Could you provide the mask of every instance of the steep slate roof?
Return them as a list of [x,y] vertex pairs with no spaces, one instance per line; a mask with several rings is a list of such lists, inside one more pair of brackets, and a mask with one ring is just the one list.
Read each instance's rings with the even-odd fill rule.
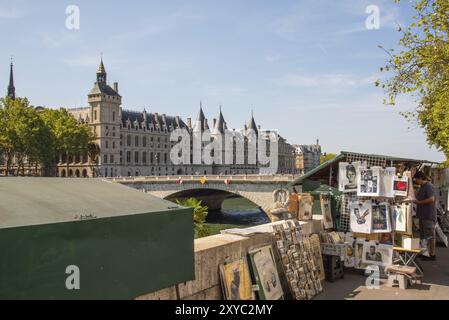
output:
[[105,94],[111,96],[121,97],[113,88],[106,84],[104,84],[96,82],[94,85],[94,86],[90,92],[89,91],[89,95],[101,94]]
[[221,106],[220,107],[220,112],[218,120],[215,125],[213,129],[213,132],[216,133],[221,133],[223,134],[227,128],[227,125],[225,121],[222,113]]
[[127,127],[128,119],[132,128],[133,126],[134,128],[136,121],[140,129],[142,128],[142,124],[146,123],[148,127],[155,127],[158,123],[162,129],[165,125],[168,129],[171,127],[175,129],[186,128],[188,127],[180,117],[168,116],[162,114],[155,113],[139,112],[127,110],[122,110],[122,123],[123,127]]
[[199,112],[196,120],[193,127],[193,130],[197,132],[199,131],[202,132],[209,129],[202,107],[202,104],[200,104],[200,110]]
[[253,130],[257,135],[258,133],[258,129],[256,124],[254,118],[253,112],[252,112],[250,121],[249,121],[247,129],[249,130]]

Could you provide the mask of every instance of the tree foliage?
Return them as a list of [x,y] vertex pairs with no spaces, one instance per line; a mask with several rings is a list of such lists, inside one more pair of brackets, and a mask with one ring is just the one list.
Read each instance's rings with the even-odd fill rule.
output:
[[320,163],[322,164],[330,160],[334,159],[337,155],[332,153],[326,153],[320,156]]
[[51,171],[55,172],[57,161],[57,157],[61,154],[68,154],[72,155],[88,153],[90,145],[94,139],[94,136],[88,125],[80,124],[64,109],[58,110],[46,109],[40,111],[30,106],[28,100],[19,98],[15,99],[6,98],[0,100],[0,154],[6,159],[7,173],[12,165],[13,157],[15,160],[16,175],[24,174],[24,165],[25,161],[29,164],[34,164],[41,167],[46,175],[51,175]]
[[206,220],[206,217],[208,213],[208,207],[202,205],[202,201],[194,198],[190,198],[183,200],[177,200],[177,203],[182,206],[187,207],[193,208],[193,212],[194,216],[193,218],[194,222],[195,234],[198,238],[209,236],[210,232],[208,228],[205,224]]
[[449,0],[414,0],[414,7],[416,14],[413,18],[413,23],[406,27],[398,29],[402,36],[399,43],[400,47],[399,52],[393,49],[385,50],[389,56],[387,65],[380,70],[392,75],[384,81],[379,81],[375,84],[384,88],[386,96],[384,103],[394,105],[399,95],[410,95],[416,98],[419,104],[416,110],[402,114],[409,120],[417,122],[426,131],[428,143],[444,152],[445,156],[449,160],[449,28]]

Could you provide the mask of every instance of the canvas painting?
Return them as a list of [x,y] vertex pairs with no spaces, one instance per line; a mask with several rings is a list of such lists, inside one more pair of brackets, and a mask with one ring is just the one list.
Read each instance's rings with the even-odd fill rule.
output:
[[403,197],[407,197],[408,193],[409,178],[406,176],[402,176],[404,177],[395,177],[394,180],[394,185],[393,187],[395,196]]
[[283,292],[280,281],[277,269],[275,263],[272,249],[271,244],[251,251],[249,253],[251,263],[256,282],[259,286],[259,300],[280,300],[283,296]]
[[392,206],[392,218],[394,231],[401,232],[407,232],[407,223],[409,218],[408,215],[407,205],[405,204],[397,204]]
[[377,204],[373,204],[372,207],[372,233],[386,233],[391,232],[390,211],[390,207],[388,203],[384,202],[384,203]]
[[359,167],[361,166],[361,162],[348,163],[346,162],[339,162],[339,174],[338,178],[339,184],[339,191],[344,192],[357,192],[357,186]]
[[364,242],[363,251],[363,257],[362,262],[368,265],[374,265],[386,267],[392,265],[393,251],[393,245],[378,244],[374,241]]
[[304,221],[305,220],[311,220],[312,218],[313,198],[310,194],[299,194],[298,197],[298,220]]
[[361,202],[349,202],[350,218],[350,225],[351,231],[355,233],[359,233],[370,234],[372,229],[372,204],[371,200]]
[[332,214],[331,207],[331,196],[322,194],[320,196],[321,210],[323,217],[323,221],[324,227],[325,229],[329,229],[334,227]]
[[382,197],[390,198],[394,198],[395,195],[393,187],[394,187],[394,179],[396,175],[396,168],[392,167],[388,167],[380,170],[380,189],[379,196]]
[[358,269],[364,269],[366,268],[366,264],[363,263],[363,255],[364,243],[367,241],[364,239],[356,239],[355,244],[355,268]]
[[247,262],[245,258],[241,258],[232,262],[220,265],[220,273],[221,277],[224,296],[226,300],[254,300],[254,297],[252,289],[252,285],[248,266]]
[[357,192],[358,196],[371,197],[375,197],[379,196],[380,192],[380,167],[374,167],[370,168],[364,167],[360,167],[360,172],[359,179],[358,188]]

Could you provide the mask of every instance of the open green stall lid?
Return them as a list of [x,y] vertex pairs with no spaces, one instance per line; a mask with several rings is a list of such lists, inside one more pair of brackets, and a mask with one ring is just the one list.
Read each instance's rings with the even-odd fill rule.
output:
[[[94,179],[0,178],[0,299],[131,299],[194,278],[193,221],[192,210],[121,185]],[[77,266],[80,272],[80,290],[68,290],[65,282],[70,275],[65,273],[68,266]]]

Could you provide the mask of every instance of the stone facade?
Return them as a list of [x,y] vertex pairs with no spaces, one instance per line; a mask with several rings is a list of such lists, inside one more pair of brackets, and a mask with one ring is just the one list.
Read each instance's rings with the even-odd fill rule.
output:
[[296,169],[299,174],[304,174],[319,166],[320,164],[322,152],[321,146],[319,145],[319,141],[314,145],[298,145],[294,146],[296,150],[295,165]]

